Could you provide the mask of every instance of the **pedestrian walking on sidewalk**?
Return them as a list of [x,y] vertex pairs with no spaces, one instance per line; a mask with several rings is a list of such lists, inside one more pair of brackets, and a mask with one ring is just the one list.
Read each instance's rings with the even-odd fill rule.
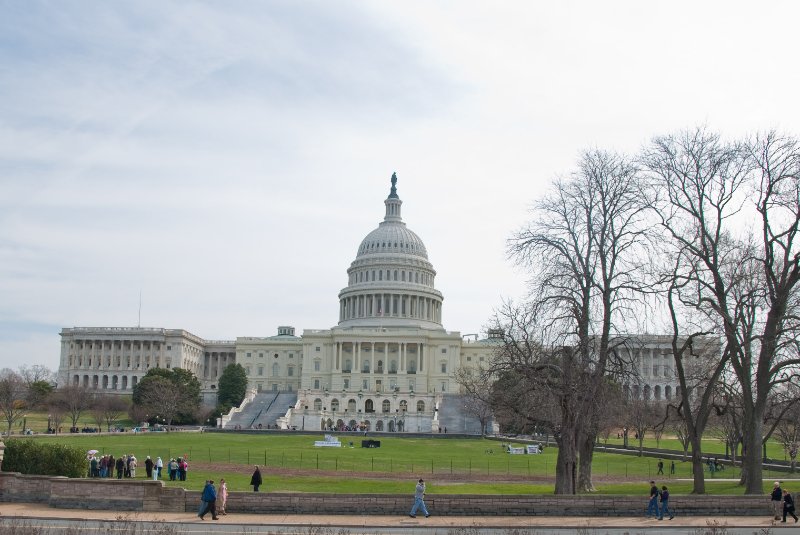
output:
[[216,504],[217,494],[213,480],[209,480],[206,484],[201,497],[202,500],[206,505],[203,511],[199,515],[200,519],[204,521],[204,517],[209,511],[212,515],[212,520],[218,520],[216,509]]
[[646,515],[648,517],[652,516],[655,518],[659,518],[659,513],[658,502],[659,492],[657,487],[654,481],[650,481],[650,486],[649,498]]
[[415,489],[414,499],[414,503],[410,512],[409,515],[412,518],[416,518],[416,513],[420,507],[426,518],[430,516],[428,511],[424,502],[426,487],[423,479],[419,479]]
[[669,520],[673,520],[674,516],[673,512],[669,508],[669,492],[667,486],[662,486],[662,489],[660,493],[660,513],[657,520],[663,520],[664,515],[667,514],[669,515]]
[[798,522],[798,518],[795,514],[795,506],[791,495],[785,488],[783,491],[783,513],[782,522],[785,523],[787,514],[791,515],[794,519],[796,524]]
[[779,482],[775,480],[771,496],[771,505],[773,510],[773,514],[774,520],[780,520],[782,515],[783,505],[783,493]]

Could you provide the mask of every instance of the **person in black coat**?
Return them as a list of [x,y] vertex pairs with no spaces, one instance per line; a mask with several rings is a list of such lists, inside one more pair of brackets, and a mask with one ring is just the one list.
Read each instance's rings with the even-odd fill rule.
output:
[[150,457],[151,456],[147,456],[145,462],[146,476],[148,480],[152,479],[152,473],[153,471],[154,463]]
[[783,517],[782,522],[786,522],[787,513],[791,515],[794,519],[796,524],[798,521],[798,517],[794,514],[795,508],[793,499],[790,493],[785,489],[783,491]]
[[122,479],[126,464],[125,460],[121,457],[116,460],[116,462],[115,466],[117,475],[117,479]]
[[261,474],[258,466],[256,464],[254,473],[252,475],[250,485],[254,487],[254,492],[259,492],[259,487],[263,482]]

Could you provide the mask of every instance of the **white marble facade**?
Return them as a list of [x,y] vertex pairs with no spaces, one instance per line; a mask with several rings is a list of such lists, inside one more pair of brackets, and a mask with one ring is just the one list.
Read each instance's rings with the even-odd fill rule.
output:
[[488,359],[492,347],[486,340],[465,341],[459,332],[445,330],[442,324],[442,295],[434,286],[436,272],[429,260],[423,241],[403,222],[394,174],[389,195],[384,201],[384,220],[363,239],[347,272],[348,285],[339,292],[339,320],[337,326],[325,330],[307,329],[298,337],[293,327],[279,326],[277,336],[239,337],[234,341],[208,341],[181,329],[139,328],[64,328],[62,332],[59,384],[78,384],[110,392],[128,393],[150,367],[180,367],[192,371],[200,379],[205,395],[215,392],[218,378],[225,366],[236,361],[246,369],[252,390],[298,393],[296,408],[288,414],[283,424],[300,426],[305,418],[328,420],[334,425],[366,422],[373,428],[401,427],[410,431],[429,431],[436,428],[436,409],[442,394],[459,392],[452,373],[459,367],[477,365]]

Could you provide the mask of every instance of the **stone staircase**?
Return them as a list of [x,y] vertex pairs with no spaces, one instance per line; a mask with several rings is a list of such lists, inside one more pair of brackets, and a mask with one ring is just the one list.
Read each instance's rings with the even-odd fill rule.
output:
[[[442,396],[438,412],[439,428],[443,434],[446,427],[448,433],[481,434],[481,425],[478,419],[466,413],[464,408],[466,404],[464,396],[446,394]],[[491,431],[491,421],[487,423],[487,433]]]
[[225,426],[226,429],[232,429],[238,427],[242,429],[258,429],[260,424],[263,429],[270,427],[274,427],[278,418],[284,416],[289,407],[296,403],[298,395],[294,392],[259,392],[251,402],[241,409],[239,413],[235,414]]

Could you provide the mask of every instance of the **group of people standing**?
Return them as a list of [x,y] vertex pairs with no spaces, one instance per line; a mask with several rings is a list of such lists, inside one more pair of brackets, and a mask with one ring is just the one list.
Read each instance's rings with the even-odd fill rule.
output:
[[774,511],[774,519],[778,520],[782,518],[781,522],[785,523],[786,521],[787,514],[792,516],[797,524],[798,518],[795,514],[795,507],[792,496],[786,489],[781,489],[780,482],[776,481],[771,494],[771,501]]
[[660,491],[653,480],[650,483],[649,501],[648,502],[646,517],[654,516],[658,520],[663,520],[665,514],[669,515],[669,521],[675,517],[673,511],[669,509],[669,492],[667,486],[662,486]]
[[113,478],[115,474],[117,479],[128,478],[136,478],[137,459],[133,454],[123,455],[116,459],[111,454],[98,457],[94,455],[89,456],[89,477],[96,478]]

